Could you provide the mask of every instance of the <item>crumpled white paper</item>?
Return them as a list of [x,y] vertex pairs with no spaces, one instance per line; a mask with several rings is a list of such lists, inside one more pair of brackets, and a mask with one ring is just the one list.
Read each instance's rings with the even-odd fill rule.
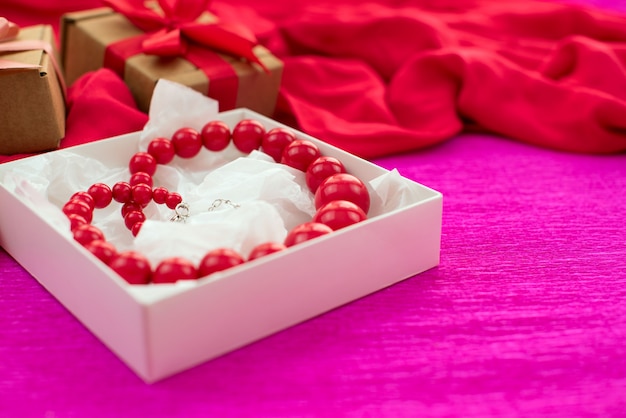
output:
[[[159,165],[153,178],[155,186],[163,186],[182,195],[191,210],[185,223],[170,222],[174,212],[165,205],[149,204],[144,210],[147,219],[137,237],[133,237],[124,225],[119,203],[114,202],[106,208],[95,210],[93,223],[119,251],[136,250],[144,254],[154,266],[166,257],[181,256],[197,263],[205,253],[214,248],[225,247],[239,251],[245,259],[253,247],[266,241],[282,242],[288,231],[297,225],[311,220],[315,212],[314,197],[306,185],[304,173],[282,164],[276,164],[272,158],[258,150],[244,156],[232,144],[219,154],[202,149],[198,156],[190,159],[175,158],[167,167]],[[62,233],[70,236],[69,222],[60,210],[72,193],[86,189],[98,181],[112,186],[119,181],[128,181],[129,175],[126,163],[113,167],[106,166],[96,159],[67,149],[62,152],[43,154],[36,158],[26,159],[4,178],[5,186],[31,204]],[[137,151],[145,151],[150,141],[159,136],[170,137],[177,128],[188,127],[200,130],[205,123],[217,118],[217,102],[177,83],[160,80],[155,89],[150,110],[150,121],[141,133]],[[368,218],[389,212],[419,200],[419,189],[412,187],[395,169],[367,183],[372,202]],[[193,285],[186,281],[169,285],[147,286],[130,286],[134,295],[141,297],[152,294],[162,294],[165,287],[186,288]],[[232,201],[238,208],[226,203],[210,211],[210,207],[219,199]],[[162,290],[148,290],[157,286]]]
[[157,82],[150,105],[149,114],[149,120],[142,131],[140,137],[140,147],[146,149],[149,142],[156,137],[171,137],[176,130],[182,127],[190,127],[199,131],[207,121],[216,119],[218,112],[218,102],[203,95],[188,87],[177,83],[162,79]]
[[[183,256],[193,261],[199,261],[202,255],[212,249],[222,247],[234,249],[246,257],[255,245],[266,242],[282,242],[290,229],[311,219],[315,212],[313,196],[303,183],[303,174],[283,165],[275,164],[271,158],[261,152],[253,152],[247,157],[241,157],[204,174],[200,182],[187,181],[178,189],[189,207],[189,215],[184,224],[160,221],[145,222],[135,242],[135,247],[154,262],[168,256]],[[169,210],[163,215],[171,217],[173,211]],[[211,209],[217,202],[221,203],[215,209]]]

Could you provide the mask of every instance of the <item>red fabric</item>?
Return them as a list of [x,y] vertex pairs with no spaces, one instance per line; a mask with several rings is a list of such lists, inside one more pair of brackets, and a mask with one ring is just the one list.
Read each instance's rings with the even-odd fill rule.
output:
[[286,45],[286,67],[283,92],[292,112],[305,131],[365,157],[407,151],[442,141],[469,127],[475,127],[534,144],[571,151],[601,153],[626,150],[626,21],[624,17],[564,5],[537,3],[484,1],[471,8],[400,8],[371,4],[342,8],[322,7],[284,25],[280,30]]
[[68,93],[68,104],[69,110],[67,122],[67,130],[64,142],[65,147],[135,131],[142,129],[148,119],[146,114],[138,110],[128,88],[116,74],[106,69],[102,69],[95,72],[86,74],[75,82]]
[[[412,8],[378,4],[290,4],[280,1],[260,6],[251,1],[241,0],[211,5],[219,13],[240,16],[243,22],[253,28],[261,40],[286,62],[277,118],[297,124],[304,131],[367,158],[417,149],[441,142],[467,129],[479,129],[538,145],[576,152],[607,153],[626,151],[626,16],[576,6],[527,1],[417,1]],[[73,124],[78,113],[94,123],[109,110],[100,108],[93,114],[86,113],[78,99],[70,107],[67,142],[76,143],[81,134]],[[90,87],[93,95],[103,98],[109,94],[108,85],[91,76]],[[138,128],[124,117],[117,120],[116,132]],[[65,10],[61,6],[47,10],[45,17],[52,22]],[[8,18],[20,23],[22,4]],[[115,98],[105,101],[120,110]],[[107,129],[99,132],[101,137],[112,129],[108,120]],[[83,138],[92,138],[95,132],[87,130]],[[133,119],[134,110],[124,104]],[[80,2],[74,1],[71,8],[78,8]],[[85,7],[98,5],[85,1]]]

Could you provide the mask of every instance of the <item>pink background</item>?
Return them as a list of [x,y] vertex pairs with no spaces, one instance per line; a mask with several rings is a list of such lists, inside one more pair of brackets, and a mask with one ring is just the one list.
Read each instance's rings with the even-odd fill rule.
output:
[[[496,136],[465,134],[429,149],[373,160],[444,194],[441,266],[396,285],[161,382],[147,386],[91,334],[6,253],[0,251],[0,417],[201,416],[426,416],[438,417],[523,416],[626,416],[626,229],[624,225],[626,201],[626,155],[594,156],[546,150]],[[599,5],[626,11],[625,2],[595,1]]]

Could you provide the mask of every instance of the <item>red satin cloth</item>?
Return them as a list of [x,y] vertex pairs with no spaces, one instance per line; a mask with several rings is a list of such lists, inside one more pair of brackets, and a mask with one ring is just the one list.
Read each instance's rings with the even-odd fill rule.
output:
[[[547,4],[529,6],[529,2],[487,2],[466,12],[455,10],[426,11],[416,8],[394,9],[376,4],[341,10],[321,10],[317,16],[307,15],[283,28],[283,36],[295,52],[289,55],[284,94],[299,122],[314,135],[330,132],[329,141],[365,157],[410,150],[440,142],[472,126],[530,143],[566,150],[598,153],[623,151],[626,147],[626,19],[574,8]],[[305,57],[307,48],[313,54]]]
[[[275,117],[331,143],[366,158],[413,150],[439,143],[463,131],[477,129],[545,147],[585,153],[612,153],[626,151],[626,16],[577,6],[530,1],[413,1],[411,8],[390,4],[337,2],[331,3],[299,2],[296,6],[284,0],[258,6],[250,0],[240,0],[227,3],[213,2],[212,9],[227,16],[235,14],[255,31],[261,42],[284,60],[285,68],[280,101]],[[107,70],[88,75],[69,90],[68,131],[62,147],[140,129],[147,118],[137,112],[122,85]],[[99,6],[98,0],[75,0],[38,9],[40,0],[8,0],[11,12],[7,18],[23,25],[44,21],[58,26],[58,17],[65,11]]]

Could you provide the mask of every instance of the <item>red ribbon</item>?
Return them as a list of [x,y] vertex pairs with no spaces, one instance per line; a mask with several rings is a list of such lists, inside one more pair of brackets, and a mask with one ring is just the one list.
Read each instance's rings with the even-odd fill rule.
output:
[[[244,58],[269,72],[252,50],[257,44],[254,34],[245,27],[235,22],[202,23],[197,21],[202,14],[207,11],[209,0],[157,0],[163,14],[153,9],[146,7],[143,0],[104,0],[105,4],[124,16],[134,25],[146,33],[108,46],[104,64],[123,75],[126,59],[138,53],[142,53],[167,57],[176,56],[185,58],[204,72],[209,80],[209,90],[208,95],[219,100],[221,111],[235,107],[236,98],[232,93],[228,94],[228,89],[237,88],[237,78],[232,67],[212,51],[217,51]],[[214,77],[226,75],[223,82],[218,82]]]
[[163,12],[162,16],[155,9],[147,8],[142,0],[104,0],[104,3],[127,18],[137,27],[143,31],[149,33],[149,37],[143,42],[143,52],[147,54],[184,56],[187,41],[192,41],[209,48],[247,59],[267,70],[265,66],[254,53],[253,49],[258,43],[253,33],[246,27],[235,22],[200,23],[196,21],[208,8],[209,0],[157,0]]

